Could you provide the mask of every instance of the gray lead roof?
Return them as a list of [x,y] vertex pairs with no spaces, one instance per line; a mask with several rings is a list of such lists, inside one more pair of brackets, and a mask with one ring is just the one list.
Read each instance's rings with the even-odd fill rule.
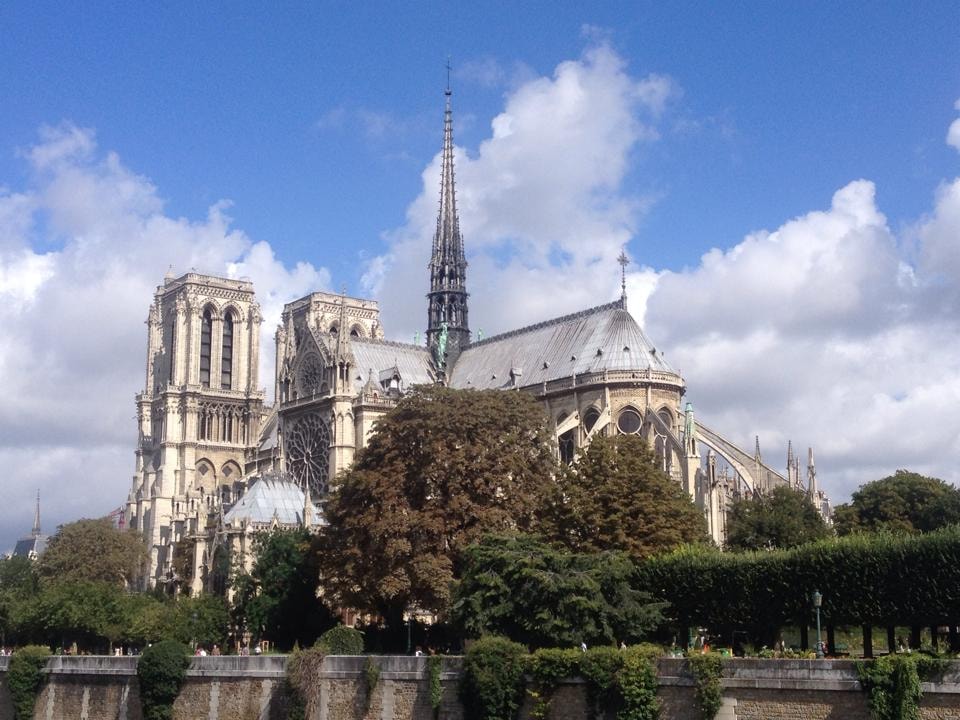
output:
[[649,370],[676,373],[650,342],[621,301],[612,303],[485,339],[469,346],[461,355],[452,371],[450,385],[459,388],[493,389],[513,386],[511,371],[521,373],[515,385],[527,386],[587,373],[601,372],[605,370]]

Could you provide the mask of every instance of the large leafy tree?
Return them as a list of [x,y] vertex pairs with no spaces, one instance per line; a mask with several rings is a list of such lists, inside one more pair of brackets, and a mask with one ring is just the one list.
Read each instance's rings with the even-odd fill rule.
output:
[[739,498],[733,502],[727,520],[727,545],[733,549],[752,550],[780,548],[784,549],[828,537],[831,531],[808,497],[803,492],[782,485],[761,496]]
[[926,532],[960,522],[960,491],[955,487],[941,480],[900,469],[894,475],[862,485],[853,495],[850,503],[836,506],[834,513],[834,522],[837,533],[842,535],[860,531],[879,531]]
[[115,528],[109,519],[85,519],[60,526],[38,561],[38,571],[41,578],[59,581],[80,581],[103,582],[127,587],[146,557],[146,548],[139,534],[131,530],[124,531]]
[[366,448],[359,454],[353,467],[338,478],[339,485],[326,506],[327,527],[321,553],[323,588],[336,603],[377,613],[395,628],[405,610],[412,607],[440,613],[448,608],[450,583],[457,575],[461,551],[484,533],[509,529],[528,530],[537,526],[544,499],[554,481],[555,466],[554,445],[542,407],[530,396],[517,392],[456,390],[435,386],[416,389],[378,422]]
[[280,649],[290,650],[296,642],[303,646],[310,646],[324,630],[333,625],[334,619],[318,596],[319,576],[317,562],[319,556],[311,548],[313,536],[304,529],[277,530],[258,536],[255,541],[256,560],[250,573],[240,573],[233,578],[232,587],[234,591],[233,622],[239,628],[248,630],[256,637],[267,637]]
[[635,566],[623,552],[608,552],[579,554],[555,548],[534,536],[489,536],[465,550],[463,577],[457,584],[451,613],[454,624],[472,638],[487,634],[499,634],[533,647],[575,647],[583,641],[591,645],[641,640],[661,622],[663,603],[653,602],[648,594],[634,587]]
[[548,536],[578,552],[620,550],[637,560],[683,544],[707,542],[707,526],[702,512],[678,483],[670,479],[656,464],[652,452],[640,437],[632,435],[595,438],[588,447],[562,475],[560,492],[554,496],[549,515]]
[[0,644],[4,644],[10,639],[17,635],[18,626],[16,620],[19,608],[32,600],[38,591],[38,580],[34,563],[26,557],[15,556],[8,558],[0,558]]

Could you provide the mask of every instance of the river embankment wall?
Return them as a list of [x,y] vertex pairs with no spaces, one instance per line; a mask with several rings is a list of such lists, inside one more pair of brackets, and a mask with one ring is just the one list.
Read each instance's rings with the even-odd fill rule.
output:
[[[861,689],[853,660],[792,660],[734,659],[724,663],[723,704],[716,720],[871,720],[865,693]],[[380,670],[376,686],[368,693],[367,657],[332,656],[325,658],[311,697],[309,720],[434,720],[427,657],[376,656],[372,658]],[[238,657],[193,657],[183,688],[174,706],[174,720],[286,720],[288,713],[285,689],[286,656]],[[45,680],[37,698],[34,720],[142,720],[135,658],[53,656],[46,665]],[[683,659],[661,659],[658,664],[661,720],[698,720],[694,696],[694,684]],[[925,683],[920,715],[926,720],[960,720],[960,662],[952,662],[937,682]],[[548,720],[586,720],[590,717],[584,684],[573,679],[556,689]],[[463,659],[445,656],[441,665],[442,696],[437,720],[462,720],[465,714],[457,692]],[[0,658],[0,720],[14,720],[6,673],[10,658]],[[529,702],[520,715],[528,716]]]

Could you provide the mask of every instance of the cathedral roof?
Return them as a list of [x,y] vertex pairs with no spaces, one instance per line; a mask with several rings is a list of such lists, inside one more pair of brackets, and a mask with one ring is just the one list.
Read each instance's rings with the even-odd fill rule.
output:
[[458,359],[452,371],[450,383],[453,387],[482,389],[501,388],[514,384],[519,387],[533,385],[581,374],[601,372],[605,370],[649,370],[678,374],[654,347],[621,301],[611,303],[488,338],[470,345]]
[[[295,482],[278,477],[263,476],[254,480],[252,484],[223,518],[226,525],[241,526],[248,522],[255,524],[271,524],[274,520],[281,525],[301,525],[305,503],[305,494]],[[313,524],[317,525],[322,523],[315,518],[320,513],[316,513]]]
[[379,378],[384,371],[396,371],[399,375],[404,388],[417,384],[431,384],[437,381],[429,350],[425,347],[403,343],[363,338],[350,338],[349,341],[353,356],[356,373],[353,378],[356,391],[361,392],[372,370],[375,377]]

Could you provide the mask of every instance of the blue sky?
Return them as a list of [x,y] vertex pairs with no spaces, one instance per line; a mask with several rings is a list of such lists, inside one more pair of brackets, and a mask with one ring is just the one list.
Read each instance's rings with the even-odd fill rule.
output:
[[[313,289],[341,287],[382,300],[388,333],[405,340],[421,325],[426,278],[422,258],[434,209],[446,58],[451,57],[462,217],[471,265],[472,314],[488,333],[604,301],[618,290],[615,254],[624,242],[632,258],[631,307],[688,378],[689,396],[712,425],[750,447],[757,433],[779,459],[787,440],[816,446],[824,484],[840,500],[861,482],[906,466],[956,481],[960,477],[945,456],[959,448],[948,411],[960,390],[952,333],[958,283],[953,198],[960,157],[945,137],[960,113],[960,3],[625,3],[335,4],[69,3],[13,2],[0,6],[0,283],[6,339],[0,338],[0,382],[23,390],[0,413],[0,454],[15,492],[0,525],[0,550],[28,526],[35,489],[50,497],[50,523],[119,506],[133,470],[132,398],[142,380],[143,316],[167,266],[252,275],[269,319],[286,301]],[[945,431],[903,435],[906,420]],[[94,342],[68,329],[95,327]],[[881,362],[867,362],[879,347],[887,348]],[[64,476],[89,478],[65,488]]]

